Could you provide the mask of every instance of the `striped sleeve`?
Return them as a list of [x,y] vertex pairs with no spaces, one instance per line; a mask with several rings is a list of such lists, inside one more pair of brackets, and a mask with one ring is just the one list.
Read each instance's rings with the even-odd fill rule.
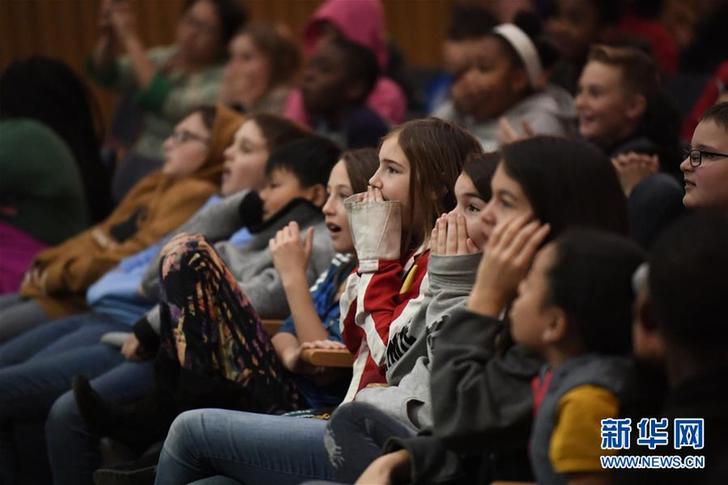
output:
[[347,286],[341,299],[342,335],[345,343],[351,352],[355,354],[352,382],[345,401],[352,399],[357,391],[369,384],[386,382],[384,373],[390,329],[393,324],[401,326],[415,313],[416,302],[420,300],[420,287],[426,275],[429,253],[425,252],[413,257],[404,265],[399,261],[379,261],[378,271],[374,273],[354,273],[347,282]]

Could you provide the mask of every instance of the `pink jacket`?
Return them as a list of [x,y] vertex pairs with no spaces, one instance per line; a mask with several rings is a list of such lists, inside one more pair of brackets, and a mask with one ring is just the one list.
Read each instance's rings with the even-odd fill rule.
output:
[[[304,47],[308,56],[315,49],[320,35],[320,29],[323,22],[331,22],[345,38],[369,48],[375,55],[382,69],[386,68],[388,57],[384,25],[384,12],[380,0],[328,0],[314,13],[304,30]],[[386,76],[381,75],[367,102],[369,107],[390,122],[396,124],[404,121],[406,110],[406,98],[402,90],[396,83]],[[300,90],[294,90],[288,98],[283,114],[288,118],[301,123],[309,124],[309,120],[304,108]]]

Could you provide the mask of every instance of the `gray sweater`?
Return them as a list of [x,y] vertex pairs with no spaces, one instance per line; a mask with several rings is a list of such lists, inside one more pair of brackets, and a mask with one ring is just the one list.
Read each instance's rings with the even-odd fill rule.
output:
[[[570,137],[576,135],[576,116],[572,96],[566,91],[550,84],[544,89],[527,97],[505,112],[502,116],[506,118],[517,132],[523,134],[522,122],[527,122],[536,135],[545,135],[566,136]],[[432,114],[434,116],[455,123],[469,130],[481,143],[485,151],[494,151],[499,148],[497,137],[499,118],[482,121],[477,121],[471,116],[458,112],[450,100]]]
[[396,419],[418,430],[432,425],[432,416],[430,386],[430,362],[435,341],[440,328],[445,325],[455,308],[463,307],[473,286],[481,254],[449,256],[430,255],[427,278],[428,286],[424,289],[425,299],[408,328],[404,329],[408,335],[398,342],[414,341],[402,356],[387,369],[387,381],[390,387],[376,387],[361,389],[354,401],[372,404]]
[[431,387],[433,396],[437,396],[432,403],[434,423],[432,428],[416,437],[390,440],[384,448],[385,454],[405,447],[411,455],[411,483],[490,483],[494,470],[505,471],[523,470],[528,476],[529,464],[526,450],[533,416],[531,381],[542,365],[542,360],[534,353],[519,345],[498,349],[506,333],[503,321],[474,314],[464,309],[457,309],[451,316],[448,323],[438,333],[432,361]]

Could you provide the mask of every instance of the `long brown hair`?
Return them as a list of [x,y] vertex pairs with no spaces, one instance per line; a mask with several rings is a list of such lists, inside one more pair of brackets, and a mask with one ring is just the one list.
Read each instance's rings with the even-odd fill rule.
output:
[[372,148],[361,148],[363,149],[349,150],[342,154],[341,159],[344,162],[353,193],[357,193],[366,192],[369,179],[373,176],[377,169],[379,161],[377,149]]
[[410,164],[409,204],[410,208],[409,220],[414,221],[415,207],[420,207],[423,218],[418,228],[411,226],[403,239],[403,249],[413,249],[423,242],[431,230],[438,216],[453,209],[456,204],[454,185],[468,156],[482,153],[482,148],[479,142],[466,131],[446,121],[436,118],[426,118],[407,122],[396,128],[384,138],[398,136],[397,143]]

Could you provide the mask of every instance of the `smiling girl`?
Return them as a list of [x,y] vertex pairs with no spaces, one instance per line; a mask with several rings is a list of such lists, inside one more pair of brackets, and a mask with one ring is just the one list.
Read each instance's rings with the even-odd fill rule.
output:
[[546,71],[557,57],[553,47],[542,38],[540,22],[529,14],[519,13],[513,24],[502,24],[495,27],[490,33],[475,41],[478,45],[477,54],[471,57],[460,76],[453,83],[451,90],[452,102],[444,105],[433,114],[438,117],[455,122],[471,131],[481,143],[486,151],[496,150],[499,145],[525,135],[541,134],[568,135],[574,131],[574,114],[573,101],[568,92],[545,83]]

